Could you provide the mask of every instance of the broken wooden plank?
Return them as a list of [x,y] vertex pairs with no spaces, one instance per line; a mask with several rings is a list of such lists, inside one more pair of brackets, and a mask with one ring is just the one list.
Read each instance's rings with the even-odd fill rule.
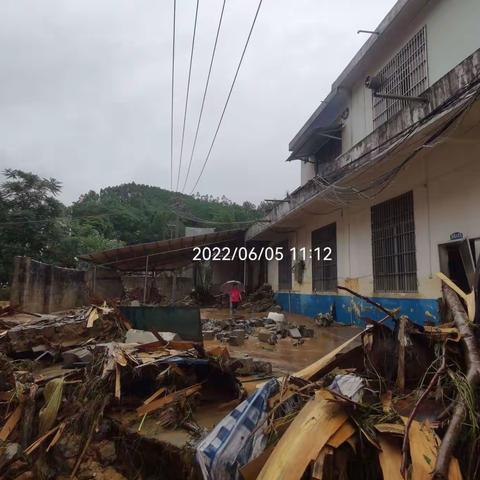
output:
[[329,394],[324,391],[318,391],[314,399],[310,400],[301,410],[280,440],[258,476],[258,480],[291,480],[300,479],[308,465],[316,459],[320,451],[326,444],[329,438],[346,422],[348,417],[341,406],[328,400]]
[[121,374],[120,367],[118,363],[116,363],[115,366],[115,398],[118,400],[122,399],[121,398]]
[[256,480],[261,470],[275,447],[275,444],[266,449],[257,457],[252,460],[248,463],[241,467],[239,470],[244,480]]
[[[440,440],[432,428],[428,421],[422,422],[414,420],[411,424],[409,434],[409,440],[410,454],[412,462],[412,480],[431,480],[437,457]],[[451,459],[449,466],[448,480],[461,480],[462,477],[456,457]]]
[[66,428],[67,423],[65,422],[64,422],[60,424],[58,429],[50,443],[47,448],[46,451],[47,452],[54,446],[55,446],[61,437],[65,428]]
[[467,294],[450,279],[446,275],[441,272],[435,274],[440,279],[447,285],[465,301],[467,308],[468,319],[473,323],[475,316],[475,294],[474,290]]
[[375,428],[378,432],[383,433],[387,433],[389,434],[403,436],[405,431],[405,429],[404,425],[399,424],[387,423],[379,423],[373,426],[375,427]]
[[0,431],[0,441],[6,441],[18,423],[21,417],[23,409],[22,405],[18,405],[11,415],[8,418],[6,422]]
[[398,334],[397,338],[398,342],[398,350],[397,373],[396,383],[397,389],[401,392],[403,392],[405,388],[405,355],[407,344],[407,337],[406,328],[408,320],[405,316],[401,316],[397,324],[398,328]]
[[425,325],[424,328],[425,332],[439,340],[450,340],[456,342],[460,342],[461,338],[459,331],[456,327],[434,326],[429,326]]
[[379,460],[384,479],[393,480],[404,480],[400,472],[402,459],[401,446],[401,442],[383,434],[378,436],[378,440],[381,450],[379,453]]
[[355,335],[354,336],[338,347],[333,350],[323,357],[310,365],[299,371],[292,375],[293,376],[307,380],[313,377],[317,372],[321,370],[334,360],[337,355],[341,352],[348,346],[352,344],[353,342],[364,334],[366,330],[365,330]]
[[142,403],[145,405],[146,405],[150,403],[157,398],[167,391],[166,387],[161,387],[150,396]]
[[92,307],[89,312],[87,322],[86,328],[92,328],[94,324],[94,323],[99,317],[99,315],[97,309],[94,307]]
[[332,478],[333,470],[333,460],[334,450],[331,446],[326,445],[320,452],[312,467],[311,480],[323,480],[327,478]]
[[24,454],[29,455],[39,447],[43,442],[60,428],[62,424],[60,424],[50,430],[43,435],[41,436],[28,447],[25,449]]
[[337,448],[349,439],[353,435],[355,434],[356,430],[351,423],[347,421],[331,436],[327,443],[330,447]]
[[160,408],[161,408],[170,403],[178,400],[182,397],[187,397],[192,395],[197,392],[202,388],[202,384],[196,384],[191,386],[184,389],[173,392],[159,399],[155,400],[148,404],[141,406],[137,408],[137,414],[142,417],[145,413],[149,413]]

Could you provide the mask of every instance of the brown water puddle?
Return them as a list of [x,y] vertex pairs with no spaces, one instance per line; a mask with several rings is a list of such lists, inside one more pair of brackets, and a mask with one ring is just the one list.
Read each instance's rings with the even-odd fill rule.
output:
[[[292,373],[306,367],[346,341],[360,331],[358,327],[344,326],[318,327],[310,317],[284,312],[288,321],[300,325],[302,324],[314,329],[315,333],[313,338],[305,338],[303,344],[296,346],[294,341],[290,338],[280,339],[276,345],[272,346],[265,343],[259,342],[255,334],[246,339],[245,343],[240,346],[227,346],[232,355],[249,355],[257,359],[271,362],[276,373]],[[222,309],[202,309],[201,314],[204,319],[226,319],[230,317],[228,310]],[[262,318],[267,313],[252,313],[240,311],[237,313],[244,318]],[[222,344],[216,340],[205,341],[205,347],[209,347]]]

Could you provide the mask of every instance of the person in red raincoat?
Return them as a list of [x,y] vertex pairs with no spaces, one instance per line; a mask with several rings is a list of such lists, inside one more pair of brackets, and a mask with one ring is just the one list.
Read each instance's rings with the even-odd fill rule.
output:
[[229,293],[230,298],[231,308],[234,310],[236,310],[241,300],[241,292],[238,286],[234,285],[231,289]]

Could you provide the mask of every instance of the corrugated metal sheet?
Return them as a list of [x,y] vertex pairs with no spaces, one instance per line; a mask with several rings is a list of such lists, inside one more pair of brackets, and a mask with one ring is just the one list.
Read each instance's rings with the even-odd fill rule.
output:
[[190,237],[182,237],[174,239],[127,246],[115,249],[95,252],[80,256],[82,260],[99,265],[106,266],[125,271],[140,271],[145,270],[147,256],[149,270],[161,270],[186,265],[192,262],[194,247],[221,245],[243,245],[244,230],[228,230],[224,231]]

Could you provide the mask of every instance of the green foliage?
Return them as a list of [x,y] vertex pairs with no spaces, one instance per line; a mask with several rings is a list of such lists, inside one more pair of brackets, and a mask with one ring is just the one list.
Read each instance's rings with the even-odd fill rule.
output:
[[118,248],[125,244],[118,240],[107,239],[92,226],[88,224],[84,225],[77,221],[70,221],[67,231],[62,237],[56,246],[54,262],[62,266],[74,268],[79,266],[79,260],[77,256],[95,251]]
[[54,179],[45,179],[31,173],[8,169],[3,172],[6,180],[0,187],[0,249],[1,253],[0,264],[0,283],[6,283],[10,276],[15,255],[23,255],[46,259],[54,257],[54,248],[62,234],[62,228],[58,221],[66,208],[55,197],[59,192],[62,185]]
[[210,195],[183,195],[155,187],[131,183],[103,189],[98,193],[91,191],[83,195],[70,207],[66,207],[55,198],[61,189],[61,185],[56,179],[46,179],[32,173],[9,169],[4,171],[5,181],[0,184],[0,284],[8,282],[12,273],[14,257],[20,255],[30,256],[38,260],[70,267],[79,267],[79,255],[94,251],[115,248],[127,244],[142,243],[170,238],[178,219],[178,233],[183,236],[185,226],[197,226],[214,227],[219,230],[245,227],[264,214],[264,206],[257,208],[250,201],[239,205],[224,197],[216,198]]
[[246,202],[242,205],[235,204],[225,197],[217,198],[207,195],[202,196],[198,195],[194,196],[179,194],[156,187],[131,183],[103,189],[98,193],[91,191],[83,196],[71,206],[72,218],[94,226],[104,237],[118,239],[128,244],[149,242],[169,238],[176,222],[176,215],[179,214],[179,234],[183,235],[185,226],[214,226],[219,230],[237,228],[248,225],[234,222],[247,222],[257,220],[262,215],[253,204]]

